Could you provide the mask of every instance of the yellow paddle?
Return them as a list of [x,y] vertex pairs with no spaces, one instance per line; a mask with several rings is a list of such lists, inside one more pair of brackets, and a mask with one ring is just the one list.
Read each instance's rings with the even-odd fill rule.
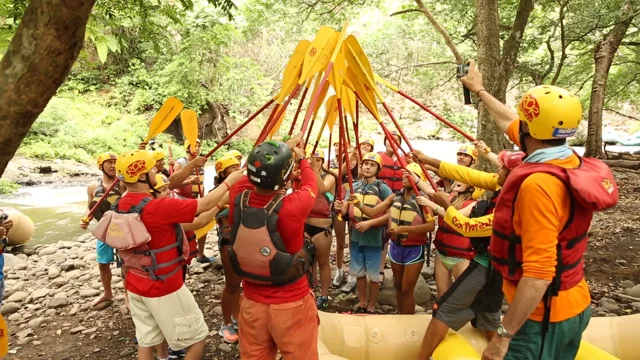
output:
[[355,106],[356,101],[356,97],[353,91],[347,86],[343,86],[342,89],[342,102],[346,111],[348,112],[351,117],[354,122],[355,122],[355,112],[356,104]]
[[[190,146],[188,150],[190,154],[196,155],[200,155],[195,153],[195,149],[198,137],[198,120],[197,115],[194,110],[186,109],[181,112],[181,122],[184,135],[188,142]],[[204,196],[203,187],[200,180],[198,183],[198,190],[200,194],[200,198]],[[199,174],[200,170],[199,168],[196,168],[196,174]]]
[[169,97],[165,102],[158,111],[150,123],[149,128],[148,134],[144,141],[145,145],[153,138],[165,130],[173,121],[184,107],[183,103],[175,97]]
[[321,128],[318,134],[311,153],[315,153],[325,127],[328,123],[329,129],[332,129],[338,115],[337,99],[335,95],[331,95],[327,100],[325,104],[325,117],[321,126]]
[[277,103],[281,104],[285,97],[291,94],[295,88],[300,78],[302,70],[302,66],[308,49],[311,44],[310,40],[301,40],[297,45],[288,63],[287,64],[283,73],[283,77],[281,89],[276,99]]

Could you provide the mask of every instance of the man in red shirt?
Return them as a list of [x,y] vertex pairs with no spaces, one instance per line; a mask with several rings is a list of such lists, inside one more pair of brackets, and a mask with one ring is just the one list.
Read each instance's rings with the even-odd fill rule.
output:
[[[316,176],[302,149],[296,147],[302,138],[302,133],[286,143],[267,141],[255,147],[247,159],[247,174],[230,190],[229,222],[233,224],[231,257],[237,272],[244,272],[243,286],[244,292],[241,302],[239,325],[240,355],[241,359],[275,359],[279,349],[283,358],[289,360],[318,360],[317,341],[319,320],[313,294],[309,289],[304,269],[309,267],[309,258],[296,257],[287,269],[292,269],[302,262],[306,262],[296,277],[282,285],[255,281],[252,277],[252,265],[258,262],[271,261],[271,266],[280,254],[270,260],[263,260],[274,251],[266,246],[257,247],[257,253],[248,253],[246,249],[262,241],[272,243],[277,248],[276,242],[283,244],[287,254],[298,254],[305,250],[304,225],[317,196]],[[261,229],[246,230],[254,216],[246,216],[247,212],[257,213],[273,204],[273,200],[280,203],[275,207],[277,214],[275,233],[262,232],[262,239],[254,234],[268,226],[269,221],[264,221]],[[301,174],[301,187],[279,200],[282,190],[291,176],[294,162],[298,163]],[[247,204],[239,202],[248,194]],[[278,235],[280,240],[272,240]],[[253,258],[243,262],[248,256]],[[263,268],[269,269],[269,264]],[[268,220],[273,219],[270,214]]]
[[154,253],[156,262],[159,266],[155,269],[148,270],[131,267],[126,279],[126,287],[130,302],[131,315],[135,325],[138,344],[138,360],[154,360],[154,346],[162,344],[165,340],[173,350],[186,349],[186,360],[201,359],[205,348],[205,339],[209,332],[201,311],[192,295],[185,285],[183,276],[184,266],[180,237],[184,235],[180,227],[175,224],[192,222],[197,215],[214,207],[226,192],[240,177],[240,173],[230,175],[225,181],[225,186],[221,186],[200,199],[175,199],[171,198],[153,199],[149,192],[154,190],[155,176],[155,159],[146,151],[135,151],[119,156],[116,165],[117,176],[127,189],[117,205],[117,211],[128,212],[133,207],[148,201],[141,211],[140,219],[149,233],[151,240],[145,244]]

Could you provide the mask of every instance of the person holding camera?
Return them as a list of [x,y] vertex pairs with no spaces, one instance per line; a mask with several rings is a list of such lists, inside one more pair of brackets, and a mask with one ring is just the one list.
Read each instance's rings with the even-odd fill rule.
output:
[[0,214],[0,239],[2,239],[2,242],[0,250],[0,306],[4,295],[5,286],[4,277],[3,267],[4,269],[4,251],[7,245],[7,234],[13,226],[13,221],[8,219],[8,215],[5,213]]

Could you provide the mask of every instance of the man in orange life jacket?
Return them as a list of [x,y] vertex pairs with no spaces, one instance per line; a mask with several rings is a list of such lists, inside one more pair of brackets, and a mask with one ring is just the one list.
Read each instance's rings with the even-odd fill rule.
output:
[[510,305],[509,309],[497,331],[498,335],[492,339],[483,354],[483,359],[574,359],[577,353],[582,333],[588,324],[591,313],[589,288],[584,278],[583,257],[587,244],[587,235],[593,213],[616,205],[618,197],[617,185],[609,168],[599,160],[578,157],[566,143],[566,138],[574,135],[582,116],[582,108],[578,98],[566,90],[552,86],[540,86],[530,89],[519,102],[517,117],[503,104],[490,95],[483,87],[482,77],[471,60],[469,74],[461,79],[464,85],[477,95],[486,107],[500,129],[527,154],[524,163],[509,173],[497,202],[490,245],[492,265],[503,276],[503,291]]
[[[171,198],[153,199],[150,194],[150,190],[155,191],[151,177],[155,177],[155,159],[147,151],[141,150],[123,154],[118,159],[116,166],[117,175],[127,190],[116,205],[116,211],[127,212],[137,209],[140,214],[140,218],[150,237],[150,241],[145,244],[148,248],[140,256],[151,256],[155,258],[153,262],[156,266],[137,268],[131,260],[124,260],[129,270],[126,279],[126,287],[130,302],[131,315],[135,325],[138,344],[138,360],[153,360],[154,347],[167,341],[172,350],[187,349],[185,359],[192,360],[201,359],[205,346],[205,342],[208,332],[202,313],[189,290],[185,287],[183,274],[184,268],[184,234],[178,224],[192,222],[197,215],[213,208],[226,192],[225,186],[215,190],[200,199],[175,199]],[[226,188],[233,185],[242,175],[237,172],[225,180]]]
[[[299,134],[285,143],[270,140],[260,144],[253,149],[247,160],[247,174],[230,190],[229,222],[233,224],[230,242],[229,256],[236,273],[243,277],[244,292],[241,300],[239,324],[240,358],[246,359],[274,360],[279,350],[283,358],[294,360],[318,360],[317,338],[319,321],[314,296],[309,289],[306,276],[313,258],[313,246],[310,240],[304,238],[305,221],[313,207],[317,193],[316,175],[311,166],[320,167],[314,160],[310,164],[301,148],[295,147],[303,137]],[[301,173],[301,187],[285,197],[282,190],[291,176],[296,161]]]

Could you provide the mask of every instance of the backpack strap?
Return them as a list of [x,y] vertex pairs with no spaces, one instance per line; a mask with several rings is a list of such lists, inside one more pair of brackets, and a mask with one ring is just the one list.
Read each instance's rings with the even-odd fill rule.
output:
[[240,206],[241,211],[242,211],[247,207],[249,206],[250,190],[244,190],[242,194],[241,193]]
[[138,204],[130,208],[131,209],[127,212],[130,213],[136,213],[141,214],[142,211],[148,204],[152,199],[151,197],[145,197],[145,198],[141,200]]
[[284,195],[280,193],[277,193],[265,207],[265,212],[266,210],[268,216],[269,215],[274,211],[275,208],[276,213],[278,213],[281,207],[281,202],[284,197]]

